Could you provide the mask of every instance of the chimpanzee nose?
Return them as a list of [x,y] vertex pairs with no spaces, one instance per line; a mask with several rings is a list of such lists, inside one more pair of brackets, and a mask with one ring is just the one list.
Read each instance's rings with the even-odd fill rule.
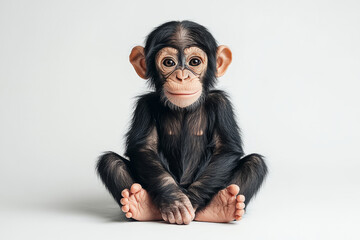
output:
[[177,80],[182,81],[187,80],[189,78],[189,74],[188,71],[184,70],[179,70],[176,72],[176,76]]

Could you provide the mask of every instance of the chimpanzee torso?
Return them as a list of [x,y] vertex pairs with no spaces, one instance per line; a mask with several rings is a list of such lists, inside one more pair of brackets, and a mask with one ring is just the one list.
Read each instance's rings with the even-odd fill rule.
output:
[[201,172],[202,168],[207,165],[206,162],[209,161],[213,150],[213,128],[215,116],[213,111],[206,106],[212,95],[209,94],[205,101],[192,110],[181,109],[173,110],[162,105],[159,109],[154,109],[153,116],[156,123],[156,127],[158,135],[158,151],[162,162],[166,168],[170,171],[181,186],[186,187],[193,182]]

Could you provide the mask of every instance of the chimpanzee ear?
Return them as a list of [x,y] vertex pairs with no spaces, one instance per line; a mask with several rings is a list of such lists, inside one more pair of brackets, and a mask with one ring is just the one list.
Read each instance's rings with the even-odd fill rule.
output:
[[220,77],[224,75],[228,67],[232,61],[232,55],[231,50],[226,46],[222,45],[217,48],[217,70],[216,77]]
[[134,68],[136,72],[141,78],[146,79],[147,79],[146,74],[146,66],[144,48],[141,46],[137,46],[133,48],[130,54],[129,59]]

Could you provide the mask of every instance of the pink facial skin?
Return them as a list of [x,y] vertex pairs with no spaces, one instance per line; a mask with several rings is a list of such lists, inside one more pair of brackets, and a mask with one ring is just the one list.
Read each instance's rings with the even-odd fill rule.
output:
[[184,108],[196,102],[202,93],[202,86],[201,79],[206,70],[207,64],[207,57],[204,51],[197,47],[190,47],[184,50],[187,65],[191,69],[178,69],[174,71],[176,67],[178,50],[170,47],[162,48],[157,55],[156,61],[158,70],[165,76],[167,76],[165,85],[163,86],[165,95],[169,101],[180,108]]

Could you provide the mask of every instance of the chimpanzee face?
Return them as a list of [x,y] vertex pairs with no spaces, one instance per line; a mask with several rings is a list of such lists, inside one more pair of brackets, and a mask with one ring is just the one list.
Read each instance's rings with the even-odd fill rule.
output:
[[202,94],[203,89],[202,88],[203,84],[202,80],[206,72],[208,60],[206,53],[201,49],[195,46],[191,46],[183,50],[179,50],[172,47],[164,47],[156,54],[156,66],[159,73],[164,82],[163,91],[164,96],[173,104],[182,108],[186,107],[197,101]]

